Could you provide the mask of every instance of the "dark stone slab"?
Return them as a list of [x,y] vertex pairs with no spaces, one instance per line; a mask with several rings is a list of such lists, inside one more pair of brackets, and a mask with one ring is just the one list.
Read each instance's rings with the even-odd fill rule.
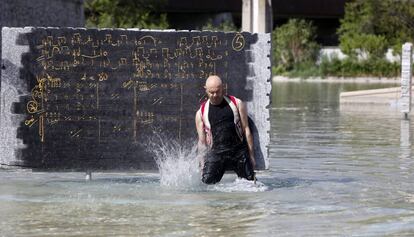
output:
[[8,165],[18,165],[37,169],[68,170],[146,170],[155,168],[152,152],[148,148],[152,138],[160,136],[165,140],[173,140],[181,144],[192,144],[196,139],[194,116],[201,101],[205,99],[203,85],[209,74],[218,74],[224,81],[227,93],[237,96],[247,103],[255,136],[256,153],[259,169],[267,166],[267,150],[269,131],[268,111],[270,87],[269,34],[172,31],[145,31],[114,29],[32,28],[3,28],[3,35],[9,37],[4,42],[1,96],[3,104],[0,125],[2,139],[0,150],[2,155],[1,163]]
[[[37,1],[29,0],[1,0],[0,5],[0,29],[3,27],[23,27],[27,26],[60,27],[84,27],[85,23],[83,5],[83,0],[35,0]],[[0,46],[3,44],[0,36]],[[1,46],[0,48],[0,56],[1,54]],[[1,70],[0,75],[1,77]]]

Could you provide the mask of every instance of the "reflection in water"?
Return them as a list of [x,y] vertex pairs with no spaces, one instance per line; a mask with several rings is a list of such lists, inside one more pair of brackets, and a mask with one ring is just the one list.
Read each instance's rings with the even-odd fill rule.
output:
[[[330,226],[318,235],[350,236],[354,235],[373,236],[383,235],[410,236],[414,233],[414,210],[411,205],[414,195],[414,188],[412,184],[414,168],[411,153],[412,148],[410,139],[412,131],[411,121],[401,121],[401,115],[395,106],[355,106],[339,105],[338,94],[343,91],[387,87],[394,87],[394,84],[355,84],[335,83],[279,82],[274,84],[272,102],[272,142],[270,147],[271,161],[271,169],[278,173],[278,177],[300,177],[307,180],[324,180],[324,182],[314,182],[308,187],[304,186],[295,195],[290,196],[298,210],[292,211],[299,214],[301,223],[308,223],[302,227],[302,231],[320,230],[324,223]],[[349,178],[350,183],[338,183],[333,181],[342,178]],[[298,211],[305,206],[312,207],[314,211]],[[297,195],[304,195],[308,199],[301,200]],[[311,220],[317,217],[319,218],[317,223]],[[300,230],[290,232],[293,236]]]
[[400,133],[400,158],[403,159],[410,159],[411,155],[411,147],[410,120],[404,119],[401,120]]

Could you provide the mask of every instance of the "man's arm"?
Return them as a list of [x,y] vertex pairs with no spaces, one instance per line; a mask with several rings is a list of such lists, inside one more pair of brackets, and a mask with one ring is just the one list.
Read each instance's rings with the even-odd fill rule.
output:
[[255,161],[254,150],[253,136],[249,127],[248,120],[248,115],[246,105],[242,101],[238,99],[238,108],[240,116],[242,128],[246,139],[247,141],[248,149],[251,162],[254,170],[256,163]]
[[201,116],[201,112],[199,109],[196,114],[195,119],[196,127],[198,135],[197,152],[197,157],[199,160],[201,165],[201,169],[204,164],[204,156],[206,152],[207,147],[206,140],[206,135],[204,131],[202,118]]

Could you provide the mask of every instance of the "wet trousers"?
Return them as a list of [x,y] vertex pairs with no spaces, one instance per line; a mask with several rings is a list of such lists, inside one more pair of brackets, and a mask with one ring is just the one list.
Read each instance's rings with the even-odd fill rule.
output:
[[202,182],[208,184],[213,184],[219,182],[222,178],[226,170],[234,170],[239,178],[244,178],[248,180],[254,180],[255,173],[252,167],[247,149],[242,149],[235,152],[228,152],[216,153],[209,151],[205,158],[202,175]]

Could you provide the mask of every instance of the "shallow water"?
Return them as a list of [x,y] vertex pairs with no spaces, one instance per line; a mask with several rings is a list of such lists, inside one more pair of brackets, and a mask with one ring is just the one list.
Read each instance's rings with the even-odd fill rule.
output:
[[414,236],[414,164],[412,156],[412,122],[403,120],[394,106],[348,108],[338,106],[338,92],[358,89],[388,87],[393,85],[382,84],[277,82],[273,86],[271,121],[270,169],[257,174],[259,181],[255,186],[252,182],[236,179],[234,174],[226,174],[221,184],[209,186],[201,184],[197,178],[197,163],[190,159],[194,155],[191,149],[168,149],[159,154],[177,159],[164,161],[164,170],[172,171],[159,174],[149,173],[93,173],[93,181],[85,181],[83,173],[34,173],[27,171],[0,171],[0,236]]

